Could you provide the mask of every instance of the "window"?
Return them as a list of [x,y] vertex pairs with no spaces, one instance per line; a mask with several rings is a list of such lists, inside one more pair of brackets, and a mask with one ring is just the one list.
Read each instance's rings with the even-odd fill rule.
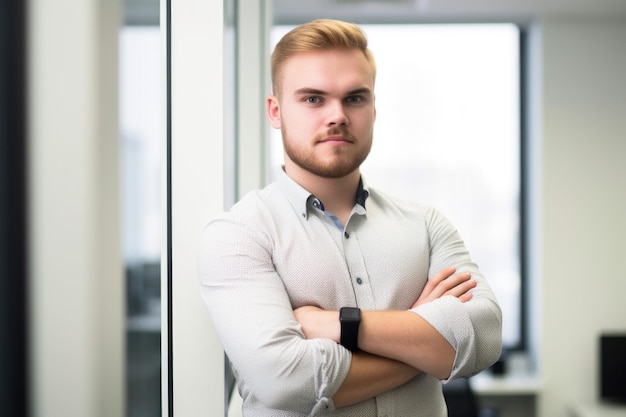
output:
[[154,416],[161,414],[161,349],[161,318],[160,275],[161,238],[161,149],[162,145],[161,128],[161,56],[160,31],[158,26],[127,26],[122,29],[119,42],[120,52],[120,109],[123,206],[123,243],[127,290],[127,348],[126,352],[127,386],[127,415],[131,417]]
[[[479,266],[495,292],[503,310],[503,339],[506,348],[523,347],[522,304],[521,211],[520,30],[513,24],[390,24],[386,25],[362,25],[377,61],[376,99],[377,115],[372,152],[361,170],[369,185],[401,198],[434,204],[455,224],[464,239],[473,259]],[[271,166],[278,168],[283,162],[281,132],[273,130],[269,145]],[[292,27],[276,26],[271,37],[275,43]]]

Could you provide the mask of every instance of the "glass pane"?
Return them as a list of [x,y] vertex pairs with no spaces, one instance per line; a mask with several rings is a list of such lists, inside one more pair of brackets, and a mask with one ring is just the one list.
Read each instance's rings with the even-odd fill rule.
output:
[[[471,253],[492,286],[503,309],[505,346],[517,346],[521,340],[520,215],[520,164],[519,29],[511,24],[468,24],[430,25],[363,25],[378,65],[376,88],[377,118],[372,151],[361,169],[369,184],[397,197],[434,204],[457,226]],[[274,130],[270,143],[272,167],[279,167],[283,160],[280,132]],[[275,27],[272,37],[275,43],[290,27]]]
[[120,33],[120,119],[122,143],[123,242],[127,284],[127,415],[131,417],[161,416],[161,384],[160,319],[161,191],[161,66],[160,33],[158,27],[125,27]]

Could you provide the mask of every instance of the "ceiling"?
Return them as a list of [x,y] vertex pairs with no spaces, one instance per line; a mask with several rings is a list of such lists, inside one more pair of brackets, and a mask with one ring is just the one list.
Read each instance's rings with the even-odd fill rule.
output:
[[[525,21],[544,16],[589,17],[605,18],[618,17],[626,17],[626,0],[268,0],[273,2],[274,16],[275,23],[284,23],[288,24],[299,23],[321,17],[345,19],[359,23],[394,23],[436,21],[502,21]],[[134,25],[158,25],[160,0],[125,0],[126,23]]]
[[339,18],[357,22],[380,23],[461,20],[526,20],[544,16],[591,17],[604,18],[618,16],[626,17],[626,0],[273,0],[275,23],[295,23],[320,17]]

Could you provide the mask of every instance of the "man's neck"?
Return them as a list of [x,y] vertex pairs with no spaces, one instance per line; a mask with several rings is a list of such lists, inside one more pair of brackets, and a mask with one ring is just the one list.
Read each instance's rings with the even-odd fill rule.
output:
[[302,169],[292,169],[285,167],[287,175],[308,191],[317,197],[324,205],[326,211],[330,212],[339,218],[345,225],[355,203],[355,198],[360,178],[360,173],[358,169],[344,177],[338,178],[328,178],[320,177]]

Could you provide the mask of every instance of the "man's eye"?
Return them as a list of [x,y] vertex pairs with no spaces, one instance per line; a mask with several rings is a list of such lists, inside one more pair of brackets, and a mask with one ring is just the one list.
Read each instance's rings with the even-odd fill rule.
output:
[[304,100],[308,103],[312,104],[316,104],[320,102],[321,101],[320,97],[314,96],[310,96],[312,97],[308,97]]
[[348,103],[355,104],[361,103],[363,100],[364,99],[360,96],[348,96],[346,100]]

